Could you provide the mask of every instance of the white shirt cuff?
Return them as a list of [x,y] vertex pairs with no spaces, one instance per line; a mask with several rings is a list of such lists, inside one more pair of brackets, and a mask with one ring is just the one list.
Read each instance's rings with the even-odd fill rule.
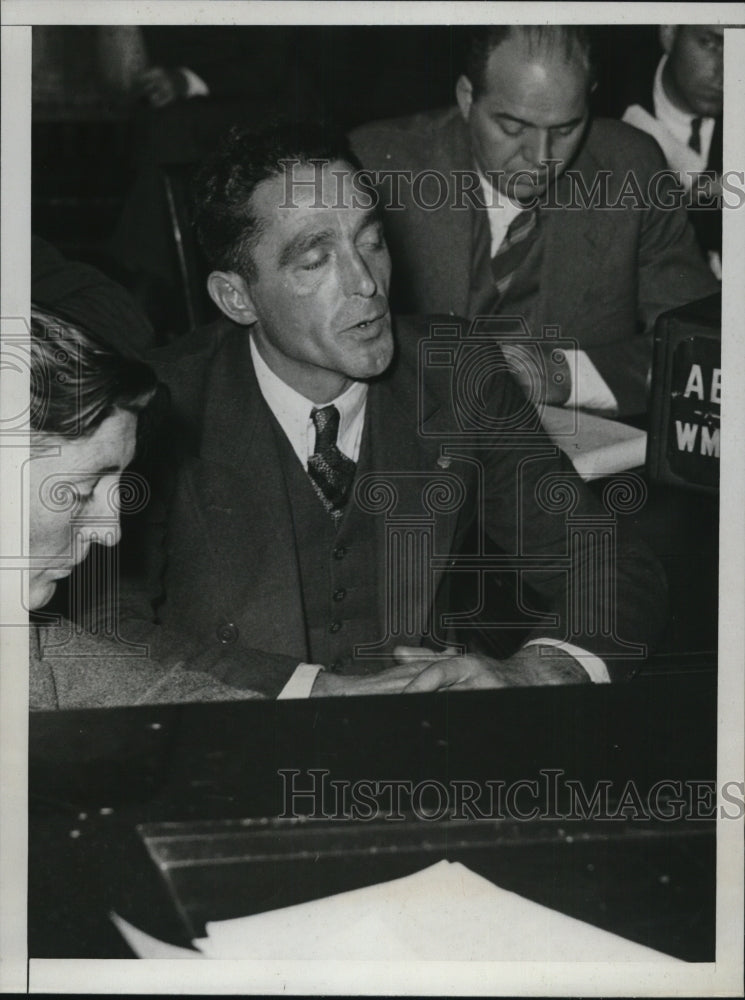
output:
[[610,677],[605,663],[597,656],[571,644],[559,640],[547,638],[537,638],[527,642],[524,646],[541,645],[546,645],[559,648],[571,655],[584,669],[593,683],[610,683]]
[[187,85],[186,97],[189,98],[197,96],[209,96],[209,89],[206,83],[193,71],[186,67],[180,67],[180,71],[186,79]]
[[616,399],[612,391],[605,382],[595,366],[584,351],[567,349],[565,353],[570,371],[571,381],[571,388],[569,397],[564,406],[569,407],[606,411],[611,415],[618,413],[619,407]]
[[290,699],[303,699],[309,697],[318,673],[324,668],[319,665],[300,663],[277,697],[277,700]]

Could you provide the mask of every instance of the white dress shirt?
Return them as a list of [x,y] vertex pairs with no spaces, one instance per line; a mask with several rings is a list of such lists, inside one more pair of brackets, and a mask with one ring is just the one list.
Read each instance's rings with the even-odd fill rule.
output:
[[[609,416],[618,412],[618,404],[614,394],[585,352],[578,349],[565,351],[571,382],[570,394],[564,406],[606,411]],[[479,171],[483,197],[489,223],[491,238],[491,256],[494,257],[503,241],[510,225],[524,209],[519,203],[512,202],[508,197],[491,185],[483,174]]]
[[[252,338],[250,344],[251,355],[259,388],[267,404],[285,433],[303,467],[307,470],[307,463],[315,448],[315,429],[310,414],[316,405],[286,384],[266,364]],[[341,395],[326,405],[335,405],[341,414],[336,446],[353,461],[358,461],[364,422],[368,388],[366,383],[353,382]],[[578,647],[556,640],[535,639],[525,645],[541,644],[558,646],[574,657],[586,671],[594,683],[609,682],[610,678],[602,660]],[[300,663],[278,696],[278,699],[308,698],[322,665]]]
[[367,383],[355,381],[339,396],[328,403],[320,405],[314,403],[289,386],[272,371],[262,357],[251,337],[250,350],[256,376],[262,395],[287,437],[303,467],[307,470],[308,459],[315,451],[315,427],[311,417],[312,410],[333,404],[341,414],[336,444],[340,451],[353,461],[358,461],[364,421],[368,388]]

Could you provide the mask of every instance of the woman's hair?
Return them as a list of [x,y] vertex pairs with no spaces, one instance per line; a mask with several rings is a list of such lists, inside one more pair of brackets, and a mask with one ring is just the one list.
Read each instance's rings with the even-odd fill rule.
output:
[[125,357],[113,348],[96,340],[80,326],[32,306],[31,317],[31,428],[34,432],[71,437],[83,437],[91,434],[117,409],[136,412],[144,408],[153,396],[158,384],[153,370],[141,361]]

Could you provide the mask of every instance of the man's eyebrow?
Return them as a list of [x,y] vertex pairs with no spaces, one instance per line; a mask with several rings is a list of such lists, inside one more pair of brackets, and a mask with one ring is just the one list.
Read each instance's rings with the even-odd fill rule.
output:
[[334,237],[333,230],[324,230],[295,234],[282,249],[279,256],[279,267],[285,267],[295,258],[321,245],[327,244],[333,241]]
[[[296,258],[318,247],[333,243],[336,237],[336,232],[331,229],[296,234],[281,250],[278,261],[281,268],[288,265]],[[370,226],[380,222],[380,213],[375,207],[365,210],[359,223],[355,229],[355,235]]]
[[[535,123],[510,114],[506,112],[494,112],[492,117],[508,120],[518,124],[532,128],[539,127]],[[550,128],[563,128],[579,124],[584,120],[585,115],[580,115],[564,122],[551,125]]]

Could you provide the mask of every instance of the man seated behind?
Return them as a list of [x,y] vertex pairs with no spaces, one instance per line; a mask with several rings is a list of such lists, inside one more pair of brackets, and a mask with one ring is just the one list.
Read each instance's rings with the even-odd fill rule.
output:
[[659,313],[718,290],[696,245],[683,208],[671,210],[676,198],[671,176],[656,176],[667,167],[654,141],[617,121],[590,118],[588,99],[593,86],[589,44],[582,28],[551,25],[478,28],[473,34],[464,72],[456,83],[456,107],[363,126],[352,132],[352,148],[377,181],[385,213],[386,234],[394,263],[394,303],[403,312],[446,312],[469,317],[497,314],[523,316],[533,337],[539,339],[545,326],[557,327],[577,348],[562,352],[541,348],[547,403],[573,405],[621,416],[646,412],[653,325]]
[[628,105],[623,114],[623,120],[653,136],[661,146],[669,166],[677,172],[690,197],[691,210],[689,217],[701,246],[705,250],[714,273],[721,278],[722,222],[721,208],[716,203],[720,189],[723,149],[723,41],[724,29],[721,25],[661,25],[659,35],[663,53],[657,65],[646,73],[637,66],[626,82]]
[[[438,327],[436,318],[392,319],[389,307],[390,260],[378,215],[356,185],[356,167],[345,143],[312,128],[296,127],[255,134],[235,129],[196,183],[196,220],[200,239],[212,268],[207,285],[224,318],[161,351],[152,361],[161,379],[170,387],[177,426],[167,443],[185,442],[187,452],[176,470],[161,549],[162,601],[158,613],[167,635],[184,635],[191,649],[190,666],[273,696],[370,693],[595,681],[626,675],[613,658],[628,643],[649,644],[664,621],[665,587],[660,568],[643,545],[626,542],[599,558],[569,542],[567,513],[607,524],[607,515],[541,430],[536,414],[508,373],[496,341],[460,345],[468,324],[441,316],[455,361],[449,366],[419,364],[418,343]],[[504,552],[504,568],[519,575],[519,589],[533,587],[550,614],[531,609],[534,623],[526,642],[513,656],[459,655],[441,615],[454,607],[460,553],[474,524],[479,540],[460,569],[473,573],[487,537]],[[588,612],[570,620],[569,598]]]

